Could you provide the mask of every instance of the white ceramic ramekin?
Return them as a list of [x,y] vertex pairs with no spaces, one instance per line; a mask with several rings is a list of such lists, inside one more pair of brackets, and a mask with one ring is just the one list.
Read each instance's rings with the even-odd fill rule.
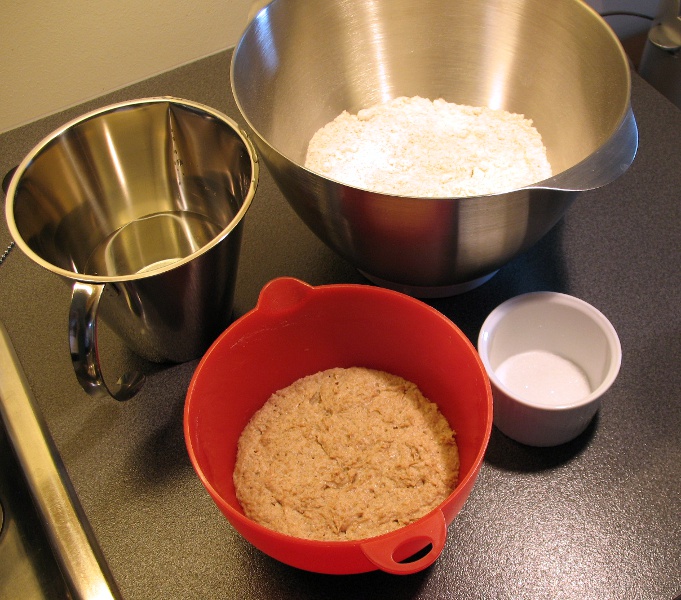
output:
[[[494,424],[507,436],[521,443],[534,446],[555,446],[572,440],[585,430],[600,407],[601,397],[616,379],[621,363],[621,346],[616,331],[606,317],[594,307],[576,297],[554,292],[534,292],[515,297],[499,305],[484,321],[478,340],[478,350],[491,382],[494,396]],[[523,353],[540,353],[567,361],[580,372],[588,389],[583,396],[567,399],[547,398],[539,399],[536,393],[530,394],[518,385],[517,377],[512,388],[506,375],[502,378],[500,368],[504,362]],[[534,378],[544,384],[552,374],[548,368],[524,368],[528,389],[535,385]],[[556,373],[556,386],[560,386],[563,381]]]

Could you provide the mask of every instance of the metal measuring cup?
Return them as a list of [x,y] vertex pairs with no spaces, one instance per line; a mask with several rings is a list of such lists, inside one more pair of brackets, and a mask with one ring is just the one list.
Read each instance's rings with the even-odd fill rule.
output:
[[259,168],[253,145],[237,124],[219,111],[191,101],[166,96],[128,101],[100,108],[67,123],[43,139],[19,165],[8,187],[6,213],[9,229],[18,247],[39,265],[64,278],[73,286],[68,329],[72,361],[80,384],[89,395],[124,400],[138,392],[144,377],[137,373],[126,374],[114,385],[106,385],[100,368],[97,345],[97,318],[99,314],[135,353],[153,362],[182,362],[199,357],[230,321],[243,222],[257,187]]

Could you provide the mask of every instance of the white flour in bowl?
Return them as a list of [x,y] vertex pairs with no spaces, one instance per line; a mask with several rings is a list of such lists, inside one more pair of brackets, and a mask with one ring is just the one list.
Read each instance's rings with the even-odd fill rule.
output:
[[361,110],[355,116],[346,111],[316,132],[309,144],[305,165],[309,169],[339,182],[362,189],[395,195],[421,197],[463,197],[508,192],[550,177],[552,172],[540,134],[523,115],[500,110],[449,103],[441,99],[433,101],[419,97],[400,97],[385,103]]

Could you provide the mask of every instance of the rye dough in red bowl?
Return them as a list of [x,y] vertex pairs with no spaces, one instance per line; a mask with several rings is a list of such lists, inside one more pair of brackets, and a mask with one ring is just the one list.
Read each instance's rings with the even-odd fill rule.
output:
[[[436,560],[446,544],[447,528],[463,506],[477,478],[490,435],[492,422],[492,395],[489,380],[475,348],[457,326],[438,311],[418,300],[394,291],[366,285],[338,284],[313,287],[293,278],[274,279],[263,288],[255,308],[234,322],[214,343],[197,366],[187,394],[184,417],[184,434],[191,462],[204,486],[232,526],[250,543],[273,558],[300,569],[327,574],[351,574],[378,570],[396,574],[411,574],[426,568]],[[380,536],[350,541],[323,541],[304,539],[276,532],[248,519],[237,499],[233,478],[238,439],[247,423],[273,393],[301,378],[333,367],[364,367],[394,374],[414,383],[438,407],[456,433],[460,463],[458,484],[442,503],[415,522]]]

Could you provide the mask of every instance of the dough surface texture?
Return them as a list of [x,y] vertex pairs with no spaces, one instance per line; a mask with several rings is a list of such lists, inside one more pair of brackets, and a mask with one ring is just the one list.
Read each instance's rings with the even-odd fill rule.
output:
[[425,398],[416,386],[400,377],[376,370],[354,367],[347,369],[334,368],[302,378],[274,394],[252,418],[240,436],[234,478],[237,497],[248,517],[271,529],[300,538],[339,541],[362,539],[386,533],[415,521],[439,505],[452,492],[458,480],[459,458],[454,433],[436,405]]

